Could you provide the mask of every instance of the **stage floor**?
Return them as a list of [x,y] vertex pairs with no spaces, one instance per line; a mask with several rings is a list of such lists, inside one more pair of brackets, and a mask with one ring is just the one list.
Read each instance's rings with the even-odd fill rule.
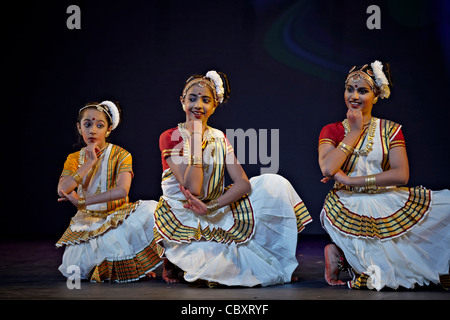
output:
[[143,280],[136,282],[123,284],[113,283],[92,283],[85,281],[80,282],[80,289],[68,289],[66,279],[57,271],[64,249],[55,249],[54,244],[57,239],[51,240],[35,240],[31,241],[3,240],[0,244],[0,299],[5,300],[124,300],[260,300],[416,300],[450,300],[450,292],[444,290],[439,286],[419,287],[413,290],[383,290],[379,292],[372,290],[350,290],[343,286],[339,287],[332,287],[327,285],[323,278],[324,268],[324,262],[323,249],[328,240],[323,237],[300,235],[297,256],[300,263],[295,273],[299,278],[298,282],[282,285],[268,287],[246,288],[200,288],[187,284],[166,284],[161,278],[162,266],[156,270],[157,278],[152,280]]

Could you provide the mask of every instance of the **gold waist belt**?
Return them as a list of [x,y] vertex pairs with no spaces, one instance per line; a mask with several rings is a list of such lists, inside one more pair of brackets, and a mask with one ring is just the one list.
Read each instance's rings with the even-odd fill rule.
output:
[[92,216],[101,218],[105,218],[109,215],[115,211],[98,211],[83,209],[79,211],[81,211]]
[[336,182],[335,181],[334,188],[335,189],[348,191],[356,193],[363,193],[372,194],[377,193],[381,191],[387,189],[384,187],[369,188],[363,187],[359,187],[349,186]]

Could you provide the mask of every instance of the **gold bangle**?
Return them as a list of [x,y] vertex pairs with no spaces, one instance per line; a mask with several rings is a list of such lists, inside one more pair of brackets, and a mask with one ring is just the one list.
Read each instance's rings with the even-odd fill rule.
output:
[[348,156],[353,153],[354,149],[354,148],[342,142],[340,142],[338,146],[338,148],[342,151]]
[[86,207],[85,198],[79,197],[78,200],[77,206],[78,210],[84,210]]
[[200,166],[201,168],[202,164],[202,157],[194,156],[190,156],[188,163],[189,166]]
[[207,205],[207,213],[209,214],[219,209],[219,204],[217,200],[214,200],[210,201]]
[[349,156],[350,154],[348,150],[340,146],[338,148],[345,153],[346,156]]
[[366,176],[365,181],[365,187],[369,190],[376,190],[377,188],[376,183],[376,179],[375,175],[368,175],[370,176]]
[[74,179],[77,184],[78,185],[83,184],[83,179],[78,172],[76,172],[71,175],[73,179]]
[[375,175],[372,175],[371,178],[370,182],[370,186],[372,189],[376,189],[377,187],[376,183],[376,179]]

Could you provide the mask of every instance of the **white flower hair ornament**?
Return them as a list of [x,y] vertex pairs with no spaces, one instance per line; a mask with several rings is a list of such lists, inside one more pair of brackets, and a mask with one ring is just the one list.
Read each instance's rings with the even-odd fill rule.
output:
[[109,112],[109,114],[107,111],[107,113],[110,117],[112,125],[112,130],[114,130],[118,125],[120,121],[120,116],[119,111],[117,107],[113,102],[107,100],[102,102],[99,104],[105,106],[108,108]]
[[379,90],[379,97],[384,98],[388,98],[390,95],[389,82],[384,72],[383,71],[383,66],[381,62],[377,60],[370,64],[374,74],[375,82]]
[[212,70],[210,71],[208,71],[205,76],[206,77],[210,79],[214,82],[215,88],[219,101],[219,103],[222,103],[224,99],[224,90],[222,78],[220,76],[216,71]]

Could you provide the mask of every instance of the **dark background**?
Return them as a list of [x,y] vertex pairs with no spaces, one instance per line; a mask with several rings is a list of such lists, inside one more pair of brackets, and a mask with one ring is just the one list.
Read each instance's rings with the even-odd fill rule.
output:
[[[345,119],[346,108],[343,97],[345,75],[352,66],[369,63],[377,59],[391,63],[395,85],[389,100],[381,100],[374,106],[373,115],[402,123],[410,164],[410,186],[421,185],[437,190],[449,187],[449,140],[450,8],[450,1],[292,1],[286,0],[168,1],[49,1],[16,2],[11,6],[2,7],[1,52],[3,143],[1,172],[2,178],[2,238],[47,237],[58,239],[76,211],[70,203],[57,203],[56,185],[67,155],[78,150],[75,123],[78,110],[88,101],[118,100],[123,108],[123,123],[111,134],[111,141],[132,152],[135,176],[130,193],[130,201],[156,199],[161,195],[160,180],[162,170],[158,142],[160,133],[184,120],[179,100],[184,81],[192,74],[214,69],[228,74],[232,88],[230,101],[213,115],[208,124],[219,129],[280,129],[279,173],[290,180],[306,204],[314,220],[305,230],[305,234],[324,234],[318,218],[324,198],[331,185],[320,184],[321,174],[317,162],[317,144],[319,132],[324,125]],[[67,6],[77,4],[81,10],[81,30],[69,30],[66,26]],[[368,30],[366,8],[373,3],[381,8],[381,30]],[[250,177],[260,174],[262,163],[242,165]]]

